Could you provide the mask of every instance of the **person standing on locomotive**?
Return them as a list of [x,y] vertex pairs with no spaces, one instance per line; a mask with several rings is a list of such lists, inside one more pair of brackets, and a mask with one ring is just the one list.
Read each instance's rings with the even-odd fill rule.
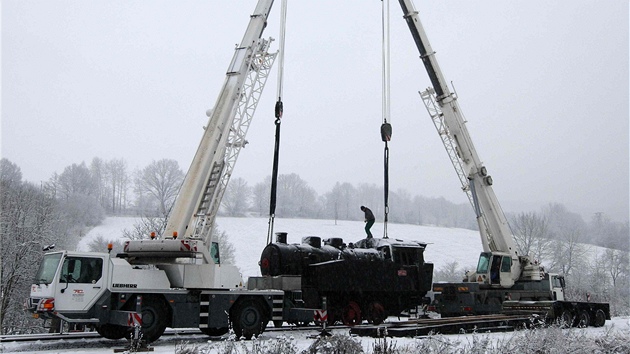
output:
[[365,231],[367,235],[367,238],[372,238],[373,236],[370,231],[370,229],[373,225],[375,223],[375,219],[374,215],[370,209],[364,206],[361,206],[360,209],[364,212],[365,216],[365,218],[364,222],[366,223],[365,227]]

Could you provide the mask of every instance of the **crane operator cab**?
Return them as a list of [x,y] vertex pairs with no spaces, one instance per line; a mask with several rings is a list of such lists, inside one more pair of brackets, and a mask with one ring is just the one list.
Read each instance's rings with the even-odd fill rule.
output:
[[468,279],[479,283],[493,286],[510,287],[514,284],[514,280],[512,278],[512,260],[511,255],[505,254],[486,252],[482,252],[480,255],[474,280]]

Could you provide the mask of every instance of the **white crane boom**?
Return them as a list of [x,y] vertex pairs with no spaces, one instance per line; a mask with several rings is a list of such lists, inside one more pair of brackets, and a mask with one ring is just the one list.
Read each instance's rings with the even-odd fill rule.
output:
[[[488,269],[490,263],[501,269],[501,273],[510,273],[510,276],[501,276],[500,286],[509,287],[524,275],[528,277],[539,277],[541,272],[534,270],[527,256],[520,254],[516,247],[506,218],[497,199],[492,187],[493,182],[477,153],[465,124],[466,122],[457,101],[457,96],[451,92],[439,66],[434,52],[411,0],[399,0],[406,21],[409,27],[433,87],[420,94],[437,129],[460,180],[463,189],[467,194],[475,212],[481,235],[483,251],[479,265],[486,264]],[[483,280],[474,273],[471,278],[479,281]],[[499,278],[497,269],[497,286]]]
[[242,281],[235,281],[236,275],[240,278],[237,268],[222,265],[219,272],[220,259],[218,252],[218,244],[211,239],[215,219],[224,193],[240,150],[247,143],[245,137],[261,94],[277,54],[268,52],[272,39],[261,38],[274,0],[259,0],[242,40],[236,48],[223,85],[213,109],[208,111],[209,121],[171,212],[164,232],[158,239],[131,241],[126,243],[124,251],[131,262],[155,264],[166,270],[172,279],[181,279],[176,284],[182,287],[215,288],[242,286]]

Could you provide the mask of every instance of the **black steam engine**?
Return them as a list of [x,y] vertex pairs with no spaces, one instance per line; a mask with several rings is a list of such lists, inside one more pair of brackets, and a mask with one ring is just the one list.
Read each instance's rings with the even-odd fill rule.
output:
[[404,311],[412,309],[427,302],[425,295],[431,289],[433,264],[424,262],[425,243],[386,238],[370,238],[346,245],[341,238],[332,238],[322,241],[320,237],[312,236],[303,238],[302,244],[286,244],[287,233],[278,233],[276,242],[266,246],[262,253],[260,263],[262,277],[249,278],[249,289],[280,289],[285,291],[284,320],[290,323],[301,323],[302,321],[292,319],[291,310],[306,309],[321,309],[326,306],[328,314],[328,323],[342,322],[347,325],[355,325],[366,319],[371,323],[380,324],[387,316],[397,315]]

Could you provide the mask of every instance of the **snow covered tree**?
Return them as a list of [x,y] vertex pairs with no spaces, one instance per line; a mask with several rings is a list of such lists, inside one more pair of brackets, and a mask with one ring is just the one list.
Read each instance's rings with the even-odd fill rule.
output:
[[252,190],[252,199],[253,209],[262,216],[264,215],[268,215],[269,211],[271,178],[270,176],[267,176],[263,182],[260,182],[255,185]]
[[111,190],[106,180],[107,174],[106,163],[102,158],[95,157],[92,161],[89,168],[94,188],[94,195],[97,200],[103,209],[106,210],[110,207],[111,194]]
[[108,183],[108,186],[111,192],[110,196],[111,200],[110,199],[111,212],[114,214],[121,213],[127,207],[127,193],[129,186],[129,177],[127,173],[127,163],[122,159],[115,159],[105,163],[106,173],[106,179]]
[[30,326],[30,321],[23,313],[22,306],[24,299],[28,296],[32,279],[43,253],[42,248],[47,245],[70,246],[76,241],[67,239],[65,219],[58,211],[56,198],[45,193],[43,188],[21,180],[22,176],[18,166],[3,158],[0,162],[0,235],[0,256],[1,260],[0,289],[0,326],[2,333],[10,333]]
[[510,218],[510,223],[517,246],[520,250],[521,254],[530,256],[533,260],[537,260],[541,262],[548,260],[553,252],[552,242],[549,238],[548,221],[544,215],[540,215],[534,212],[520,213]]
[[251,194],[251,189],[243,178],[235,178],[229,182],[221,202],[222,209],[227,216],[244,216],[246,211],[250,208],[249,202]]
[[164,216],[168,215],[169,210],[174,201],[177,196],[185,175],[179,167],[177,160],[167,159],[163,159],[153,162],[137,173],[135,180],[136,189],[136,193],[143,197],[147,195],[157,203],[157,215]]
[[98,236],[91,241],[88,245],[88,250],[91,252],[107,252],[108,246],[111,243],[113,247],[111,253],[115,254],[119,253],[123,251],[124,243],[120,240],[108,239],[104,236],[99,234]]
[[278,175],[277,202],[276,215],[279,217],[312,217],[316,214],[317,206],[317,196],[315,190],[309,186],[307,182],[301,179],[296,173],[286,175]]

